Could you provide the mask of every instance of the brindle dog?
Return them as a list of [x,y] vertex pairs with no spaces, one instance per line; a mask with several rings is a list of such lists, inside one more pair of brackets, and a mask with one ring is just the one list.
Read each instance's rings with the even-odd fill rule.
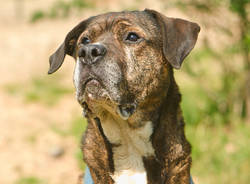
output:
[[191,156],[191,147],[184,135],[184,122],[180,106],[181,96],[173,74],[173,69],[179,69],[183,61],[195,45],[200,28],[197,24],[185,20],[167,17],[153,10],[146,10],[142,11],[120,12],[103,14],[84,20],[70,31],[62,44],[50,58],[50,65],[49,74],[54,73],[62,64],[66,54],[72,56],[76,61],[74,76],[74,81],[77,99],[83,108],[88,121],[88,125],[82,143],[82,148],[84,159],[90,170],[94,183],[99,184],[121,184],[125,183],[134,184],[188,184],[190,178]]

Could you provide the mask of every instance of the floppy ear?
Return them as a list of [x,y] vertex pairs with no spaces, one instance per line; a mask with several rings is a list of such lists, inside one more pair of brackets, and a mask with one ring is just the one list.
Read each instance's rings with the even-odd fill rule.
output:
[[181,19],[175,18],[171,18],[167,17],[156,11],[147,9],[145,11],[150,13],[155,18],[157,22],[160,27],[163,41],[163,52],[165,57],[168,61],[174,68],[178,69],[180,68],[183,61],[193,48],[195,45],[198,35],[200,28],[198,24]]
[[88,18],[90,19],[85,20],[80,23],[69,32],[66,37],[64,41],[56,51],[51,55],[49,59],[50,67],[48,73],[49,74],[51,74],[57,71],[60,67],[64,61],[64,59],[66,54],[73,57],[77,40],[81,33],[85,30],[89,23],[92,18]]

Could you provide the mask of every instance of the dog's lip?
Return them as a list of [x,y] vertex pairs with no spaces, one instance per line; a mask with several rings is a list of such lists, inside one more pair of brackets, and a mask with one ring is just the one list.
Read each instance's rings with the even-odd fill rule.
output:
[[84,82],[83,87],[82,86],[84,93],[86,88],[86,87],[89,82],[93,81],[98,83],[102,86],[101,82],[96,78],[90,77],[92,78],[89,78]]

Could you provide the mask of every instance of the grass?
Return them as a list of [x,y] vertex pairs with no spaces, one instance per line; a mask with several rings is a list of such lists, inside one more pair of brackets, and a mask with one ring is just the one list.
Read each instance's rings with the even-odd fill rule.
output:
[[45,18],[49,19],[58,18],[63,18],[68,17],[73,10],[76,11],[80,12],[83,9],[89,8],[90,9],[95,7],[95,5],[92,1],[80,0],[72,0],[68,1],[60,0],[56,0],[49,9],[45,10],[42,10],[40,9],[33,12],[30,18],[30,22],[34,23]]
[[54,105],[59,101],[61,97],[67,94],[72,94],[73,90],[59,83],[59,79],[53,78],[44,77],[42,78],[38,77],[34,77],[29,83],[22,84],[18,83],[14,83],[6,85],[5,87],[5,91],[10,94],[12,95],[21,96],[24,100],[25,102],[29,103],[36,102],[48,105]]
[[[82,117],[81,116],[74,119],[73,119],[70,127],[68,131],[69,135],[74,136],[78,144],[80,145],[80,141],[81,141],[82,135],[85,130],[87,125],[87,120]],[[81,152],[80,146],[79,147],[75,152],[75,153],[74,157],[76,158],[78,165],[78,167],[82,170],[86,169],[85,168],[85,163],[83,161],[82,150]]]
[[229,126],[223,126],[219,125],[213,126],[206,124],[202,124],[196,125],[191,125],[187,124],[186,129],[186,134],[193,147],[192,152],[193,162],[192,171],[192,175],[198,178],[199,183],[206,184],[222,183],[233,184],[245,184],[249,183],[250,179],[250,149],[249,144],[250,130],[250,126],[246,124],[238,123]]
[[28,177],[22,177],[18,179],[15,183],[16,184],[44,184],[48,183],[43,180],[34,176],[30,176]]
[[80,148],[80,143],[82,135],[85,130],[87,125],[87,120],[80,116],[78,117],[77,117],[72,120],[68,129],[64,130],[56,126],[51,126],[51,130],[57,134],[63,137],[68,136],[72,136],[76,139],[75,140],[79,145],[79,147],[75,152],[74,156],[77,161],[78,167],[82,170],[86,169],[85,168],[85,164],[83,161],[82,152]]
[[[250,149],[249,145],[250,131],[250,124],[244,123],[236,114],[230,113],[227,114],[222,112],[219,108],[224,103],[223,99],[228,99],[228,93],[223,94],[217,93],[217,97],[214,102],[210,97],[208,91],[203,89],[201,84],[196,81],[192,83],[184,81],[181,75],[180,82],[182,97],[182,109],[186,124],[186,134],[188,139],[192,145],[192,152],[193,164],[191,172],[195,179],[197,179],[196,183],[201,184],[225,184],[223,183],[232,184],[248,184],[250,180]],[[210,81],[205,85],[211,85],[211,81]]]
[[36,145],[37,140],[37,136],[34,132],[34,134],[31,134],[29,135],[25,138],[27,142],[34,145],[35,143]]
[[86,165],[83,161],[83,157],[81,149],[79,149],[81,148],[77,149],[74,156],[77,161],[78,166],[83,172],[85,169]]
[[77,141],[79,141],[80,140],[82,135],[86,128],[87,124],[86,120],[83,117],[79,116],[73,119],[72,120],[69,127],[66,129],[62,129],[57,126],[53,125],[51,126],[51,130],[57,134],[64,137],[65,136],[74,136]]
[[77,140],[80,140],[82,136],[82,134],[85,130],[86,129],[87,123],[86,119],[85,119],[81,116],[78,117],[73,119],[71,125],[70,130],[69,128],[69,133],[74,136]]

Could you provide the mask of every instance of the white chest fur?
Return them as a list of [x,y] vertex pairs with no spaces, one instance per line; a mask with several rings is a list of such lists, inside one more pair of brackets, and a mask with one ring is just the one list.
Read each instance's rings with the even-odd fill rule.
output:
[[116,184],[147,184],[147,177],[142,158],[144,155],[145,157],[154,155],[154,150],[150,141],[150,137],[153,131],[152,126],[152,122],[145,122],[143,126],[137,129],[133,129],[129,127],[127,122],[122,120],[118,122],[111,117],[110,117],[103,121],[102,120],[102,125],[104,133],[110,142],[114,144],[119,144],[119,146],[113,148],[113,158],[115,170],[114,174],[111,176]]

